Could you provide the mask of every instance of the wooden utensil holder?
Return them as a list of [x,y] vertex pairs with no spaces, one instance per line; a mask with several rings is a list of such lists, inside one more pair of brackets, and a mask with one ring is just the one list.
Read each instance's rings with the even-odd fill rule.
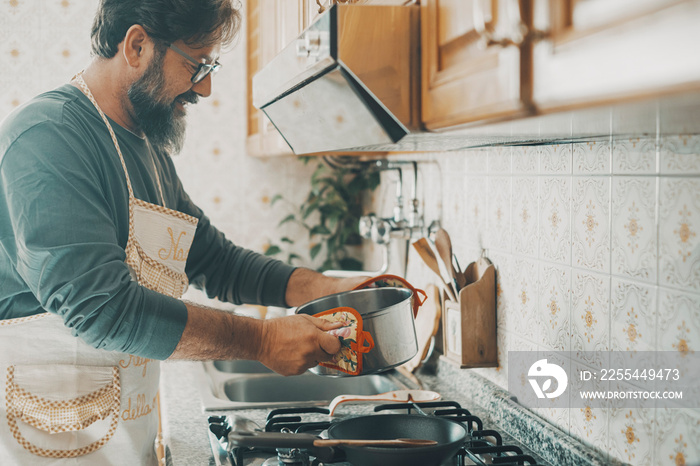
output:
[[470,264],[464,272],[467,284],[458,292],[458,302],[449,299],[443,293],[443,345],[444,355],[447,359],[460,365],[461,368],[498,367],[496,328],[496,278],[495,267],[487,258],[483,257],[477,261]]

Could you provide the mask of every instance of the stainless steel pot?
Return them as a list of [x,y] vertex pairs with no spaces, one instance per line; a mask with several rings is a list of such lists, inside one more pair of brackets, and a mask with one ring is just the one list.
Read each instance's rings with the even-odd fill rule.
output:
[[[315,300],[299,307],[295,312],[312,315],[339,307],[349,307],[354,309],[361,315],[363,323],[363,331],[369,331],[374,341],[374,348],[363,355],[362,371],[357,375],[367,375],[384,371],[404,363],[412,358],[418,352],[418,347],[414,323],[413,303],[416,298],[412,290],[405,288],[365,288],[331,295]],[[309,370],[318,375],[341,377],[350,375],[338,370],[321,366],[315,366]]]

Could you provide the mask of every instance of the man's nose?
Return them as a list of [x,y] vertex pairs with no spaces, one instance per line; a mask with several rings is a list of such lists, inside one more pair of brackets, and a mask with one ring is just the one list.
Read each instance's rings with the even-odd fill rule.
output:
[[208,97],[211,95],[212,81],[212,75],[208,74],[204,79],[197,83],[192,86],[192,90],[200,96],[203,97]]

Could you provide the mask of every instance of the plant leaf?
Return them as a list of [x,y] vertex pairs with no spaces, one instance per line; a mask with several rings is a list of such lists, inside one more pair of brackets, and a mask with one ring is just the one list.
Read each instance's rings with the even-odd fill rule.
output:
[[310,236],[317,235],[327,235],[331,234],[331,231],[324,225],[320,224],[313,227],[312,228],[309,233]]
[[283,198],[281,194],[276,194],[270,201],[270,206],[273,206],[277,201],[282,199]]
[[310,250],[310,258],[313,260],[319,253],[322,247],[322,243],[316,243]]
[[296,218],[295,214],[288,214],[284,219],[279,222],[278,226],[280,226],[290,221],[296,220],[294,219]]
[[274,245],[271,245],[265,250],[264,255],[267,256],[272,256],[277,254],[281,252],[281,250],[278,246]]

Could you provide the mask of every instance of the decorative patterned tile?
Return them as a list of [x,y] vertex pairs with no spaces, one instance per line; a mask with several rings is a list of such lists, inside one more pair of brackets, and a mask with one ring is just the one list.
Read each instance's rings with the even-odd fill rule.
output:
[[611,170],[611,146],[609,141],[591,141],[584,143],[577,143],[573,144],[573,174],[609,174]]
[[507,291],[513,289],[515,281],[515,270],[513,266],[513,256],[504,253],[495,252],[488,254],[488,257],[494,265],[496,270],[496,296],[497,332],[509,331],[507,332],[517,332],[517,322],[515,313],[512,309],[512,298]]
[[663,174],[670,174],[695,175],[700,174],[700,135],[674,135],[672,136],[662,136],[660,148],[660,172]]
[[538,170],[540,153],[541,146],[531,145],[529,146],[516,146],[512,147],[512,165],[514,174],[536,174]]
[[603,272],[610,272],[610,230],[609,226],[610,218],[610,179],[606,177],[574,177],[572,201],[572,259],[573,265],[597,270]]
[[553,178],[539,178],[539,232],[539,238],[540,258],[546,260],[569,265],[571,261],[571,238],[570,217],[571,177],[555,177]]
[[613,278],[611,288],[611,351],[655,351],[656,345],[656,288],[649,285],[623,281]]
[[512,155],[510,146],[503,146],[499,147],[491,147],[488,151],[488,170],[489,174],[504,176],[510,174],[512,170],[511,163]]
[[[549,407],[536,408],[535,412],[539,415],[565,432],[570,433],[570,419],[573,409],[567,408],[554,407],[561,401],[557,398],[546,399],[545,405],[549,402],[553,406]],[[545,349],[540,348],[538,355],[538,359],[546,359],[548,364],[554,364],[558,365],[568,374],[572,374],[572,362],[570,358],[565,357],[565,353],[555,352]],[[572,393],[570,387],[563,396],[566,397]],[[529,384],[526,378],[523,382]]]
[[539,277],[538,306],[538,314],[540,321],[541,340],[544,347],[551,350],[562,351],[569,351],[571,346],[570,310],[571,280],[570,269],[551,265],[544,263],[540,263]]
[[609,437],[608,452],[612,457],[624,462],[637,465],[653,465],[653,441],[655,417],[655,410],[642,408],[616,408],[609,411]]
[[657,351],[677,351],[683,354],[690,352],[700,351],[700,295],[685,293],[660,287],[657,323]]
[[[539,322],[540,316],[537,310],[538,290],[537,263],[533,260],[521,259],[516,257],[512,263],[514,281],[509,298],[510,304],[507,312],[512,314],[515,325],[515,331],[519,334],[525,336],[535,342],[539,341]],[[512,319],[509,315],[508,320]]]
[[582,353],[585,352],[601,352],[608,351],[610,347],[609,327],[610,323],[610,276],[574,271],[572,281],[571,350],[575,352],[575,357],[589,364],[601,366],[600,353]]
[[612,170],[614,174],[652,174],[656,173],[656,156],[657,150],[655,138],[642,137],[622,138],[617,139],[614,135],[613,137],[612,156],[613,165]]
[[656,283],[657,273],[657,227],[655,219],[656,215],[656,179],[643,177],[613,177],[612,198],[612,242],[611,246],[612,264],[612,273],[622,275],[649,282]]
[[675,409],[661,408],[656,410],[656,417],[654,441],[654,459],[653,464],[658,465],[668,464],[673,465],[695,465],[700,464],[700,417],[697,411],[689,409]]
[[[465,241],[471,245],[475,245],[480,249],[486,247],[486,239],[489,222],[489,206],[491,201],[488,192],[488,187],[487,178],[482,176],[468,176],[465,180],[464,188],[459,195],[462,200],[462,205],[459,216],[462,220],[460,228],[458,232],[450,232],[458,237],[463,236]],[[462,268],[466,267],[466,264],[462,263]],[[454,248],[455,239],[452,239]],[[426,220],[431,217],[425,217]]]
[[487,234],[484,239],[484,243],[487,247],[506,251],[510,251],[511,241],[511,177],[488,177],[488,184],[489,199],[488,208],[488,221]]
[[562,175],[571,174],[572,170],[572,144],[568,143],[558,144],[537,146],[540,160],[540,172],[543,174],[551,174]]
[[[572,407],[570,410],[570,433],[580,439],[585,443],[597,449],[602,452],[607,453],[609,436],[608,427],[608,422],[609,408],[596,408],[589,406],[582,407]],[[583,370],[593,371],[595,369],[572,360],[572,365],[571,374],[577,374],[577,376],[573,376],[570,381],[571,385],[570,394],[578,393],[582,383],[581,379],[578,375]],[[607,390],[608,382],[598,381],[594,383],[598,390]]]
[[533,177],[514,177],[513,182],[512,238],[512,252],[537,258],[538,253],[538,221],[538,185],[537,178]]
[[478,149],[476,150],[460,151],[457,153],[462,153],[466,155],[466,165],[465,170],[471,174],[479,174],[488,172],[488,157],[489,153],[488,149]]
[[662,178],[660,188],[659,215],[659,284],[700,291],[700,178]]

